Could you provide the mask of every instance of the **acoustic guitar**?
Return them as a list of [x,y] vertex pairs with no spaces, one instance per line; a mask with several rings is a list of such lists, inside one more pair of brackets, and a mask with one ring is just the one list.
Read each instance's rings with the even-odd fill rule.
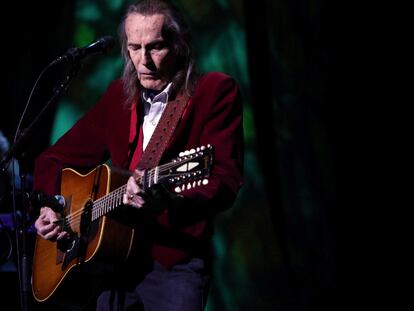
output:
[[[126,177],[104,163],[86,174],[82,174],[70,168],[66,168],[62,171],[61,186],[61,194],[65,198],[66,204],[61,222],[64,230],[68,232],[70,237],[64,241],[52,242],[37,235],[35,244],[32,271],[32,291],[35,299],[39,302],[50,300],[60,291],[59,297],[63,296],[70,300],[72,296],[80,297],[83,293],[79,292],[82,284],[86,285],[89,280],[83,277],[91,271],[105,271],[105,267],[125,263],[130,254],[135,237],[135,230],[110,215],[123,207],[122,199],[126,189]],[[208,145],[180,153],[179,157],[170,162],[145,171],[142,177],[138,181],[143,189],[147,189],[156,184],[163,184],[170,187],[174,187],[176,192],[202,185],[207,183],[213,161],[213,151],[212,146]]]

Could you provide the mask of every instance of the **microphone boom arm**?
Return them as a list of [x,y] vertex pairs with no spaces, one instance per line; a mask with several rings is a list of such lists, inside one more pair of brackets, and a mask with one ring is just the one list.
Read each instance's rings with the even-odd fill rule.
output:
[[53,65],[57,64],[61,62],[67,62],[71,64],[76,64],[82,59],[90,55],[102,53],[105,53],[115,45],[115,41],[113,37],[109,36],[105,36],[97,40],[84,47],[80,48],[73,47],[68,49],[65,54],[60,56],[52,62]]

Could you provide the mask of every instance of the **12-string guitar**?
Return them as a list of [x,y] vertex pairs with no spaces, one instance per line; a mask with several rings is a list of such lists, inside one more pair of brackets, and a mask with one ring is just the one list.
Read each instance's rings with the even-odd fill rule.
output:
[[[71,291],[76,291],[81,283],[87,281],[82,277],[83,271],[96,270],[107,265],[120,264],[128,260],[135,237],[135,230],[124,223],[112,218],[108,214],[120,209],[123,205],[122,201],[123,195],[126,191],[126,179],[104,164],[97,167],[85,175],[69,168],[62,170],[61,187],[61,193],[67,202],[62,220],[63,230],[69,232],[70,237],[64,241],[53,242],[37,236],[34,251],[32,275],[32,290],[35,299],[40,302],[48,300],[54,296],[56,292],[64,290],[63,296],[71,295]],[[208,178],[213,161],[213,148],[209,145],[181,153],[179,157],[170,162],[145,171],[139,182],[142,188],[146,189],[156,184],[162,184],[174,187],[177,192],[207,183]]]

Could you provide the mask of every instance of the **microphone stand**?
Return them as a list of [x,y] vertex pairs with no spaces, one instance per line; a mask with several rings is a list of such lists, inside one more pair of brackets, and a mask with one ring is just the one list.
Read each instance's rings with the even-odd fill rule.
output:
[[[31,290],[31,272],[30,274],[27,246],[28,210],[29,202],[26,195],[22,195],[20,222],[17,216],[17,211],[15,199],[16,194],[13,186],[13,209],[16,237],[17,264],[20,295],[20,303],[22,311],[26,311],[31,309],[29,297]],[[49,109],[63,94],[67,89],[71,81],[78,73],[81,67],[79,61],[71,62],[72,68],[63,80],[54,90],[52,96],[36,117],[32,121],[27,128],[20,132],[6,154],[3,157],[0,163],[0,169],[3,171],[7,170],[8,163],[15,157],[18,161],[24,158],[25,152],[22,152],[24,144],[29,137],[33,134],[34,129],[39,123]],[[18,163],[21,169],[20,173],[21,185],[21,193],[24,194],[26,190],[26,179],[27,169],[25,163]],[[54,66],[57,62],[52,62],[49,66]]]
[[22,310],[30,310],[29,306],[30,280],[29,259],[27,249],[27,240],[29,207],[28,202],[23,194],[26,193],[26,177],[28,173],[27,162],[25,158],[25,153],[20,153],[22,154],[15,156],[19,164],[20,178],[21,204],[20,211],[20,215],[18,215],[15,198],[15,188],[13,185],[13,220],[15,224],[16,252],[17,250],[17,267],[20,292],[20,304]]

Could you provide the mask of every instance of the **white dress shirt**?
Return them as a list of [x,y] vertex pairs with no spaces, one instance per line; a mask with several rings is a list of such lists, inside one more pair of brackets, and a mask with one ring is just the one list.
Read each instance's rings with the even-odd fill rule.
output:
[[144,151],[157,125],[168,102],[168,99],[171,88],[172,83],[169,83],[166,88],[156,95],[152,96],[151,92],[147,90],[143,91],[144,114],[143,129],[143,145],[142,147]]

